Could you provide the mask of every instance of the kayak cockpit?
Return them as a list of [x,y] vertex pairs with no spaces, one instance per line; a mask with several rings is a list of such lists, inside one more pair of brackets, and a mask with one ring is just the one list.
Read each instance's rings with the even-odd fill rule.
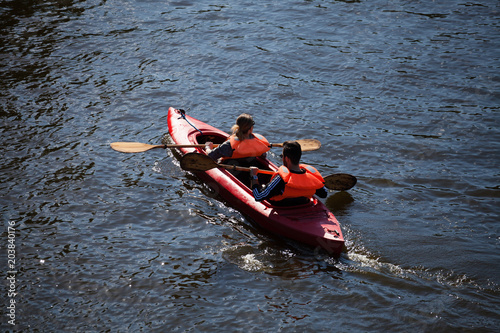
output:
[[[265,158],[261,157],[249,157],[251,158],[231,159],[225,159],[222,164],[228,165],[232,165],[244,167],[248,168],[252,166],[265,170],[276,170],[277,168],[269,161]],[[204,134],[198,134],[196,137],[196,142],[199,144],[204,144],[208,142],[212,142],[214,144],[222,144],[228,139],[220,134],[210,133]],[[238,180],[242,183],[248,188],[250,187],[250,175],[248,171],[229,170],[228,173],[234,176]],[[259,174],[259,181],[262,185],[268,183],[271,179],[271,175],[263,174]]]
[[[265,157],[250,157],[252,158],[236,159],[228,159],[223,161],[223,164],[239,166],[249,168],[247,167],[254,166],[263,170],[277,170],[277,167]],[[309,199],[304,197],[301,198],[285,199],[278,204],[273,202],[263,201],[262,203],[271,208],[293,208],[314,206],[317,202],[316,198]],[[242,187],[251,194],[250,183],[250,175],[248,171],[242,171],[232,170],[221,170],[237,184]],[[207,133],[196,135],[196,142],[199,144],[204,144],[211,141],[214,144],[222,144],[227,140],[227,136],[223,136],[217,133]],[[270,182],[272,175],[260,173],[258,175],[260,184],[266,184]]]

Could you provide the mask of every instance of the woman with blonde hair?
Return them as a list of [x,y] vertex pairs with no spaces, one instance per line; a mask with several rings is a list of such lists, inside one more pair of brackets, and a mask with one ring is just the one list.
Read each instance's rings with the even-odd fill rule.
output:
[[226,161],[229,160],[239,160],[249,158],[254,158],[263,155],[270,150],[270,143],[261,135],[253,132],[254,125],[255,123],[251,115],[244,113],[237,118],[236,123],[231,127],[232,134],[227,141],[222,144],[215,149],[213,149],[213,145],[211,142],[207,142],[207,146],[206,153],[214,160],[221,158]]

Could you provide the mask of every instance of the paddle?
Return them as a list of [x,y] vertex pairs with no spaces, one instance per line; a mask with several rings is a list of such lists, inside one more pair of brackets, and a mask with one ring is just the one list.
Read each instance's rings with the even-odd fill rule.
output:
[[[206,146],[203,144],[194,144],[184,145],[172,144],[154,145],[137,142],[114,142],[110,144],[111,148],[117,151],[127,153],[135,153],[144,152],[156,148],[164,148],[162,149],[171,148],[181,148],[185,147],[202,148]],[[216,146],[218,145],[213,145]]]
[[357,181],[356,177],[352,176],[353,175],[342,173],[338,173],[340,174],[334,174],[324,177],[325,183],[325,187],[332,190],[341,191],[346,191],[354,187],[357,182]]
[[[110,144],[112,149],[120,152],[129,153],[135,153],[144,152],[156,148],[184,148],[182,147],[202,148],[206,146],[203,144],[194,144],[182,145],[176,144],[154,145],[137,142],[114,142]],[[305,139],[296,141],[301,145],[302,151],[311,151],[319,149],[321,145],[320,141],[313,139]],[[284,143],[274,143],[269,145],[272,147],[283,147]],[[214,148],[218,146],[218,144],[214,144]]]
[[[211,159],[209,156],[193,152],[194,153],[188,153],[183,156],[180,161],[181,167],[185,170],[194,172],[199,171],[207,171],[214,168],[221,167],[227,169],[239,171],[250,171],[250,168],[233,165],[228,165],[220,164]],[[269,170],[265,170],[259,169],[257,173],[270,174],[272,175],[276,172]]]
[[[219,167],[231,170],[244,171],[250,171],[251,168],[220,164],[211,159],[209,156],[193,152],[186,154],[181,158],[180,163],[181,167],[185,170],[194,172],[199,171],[207,171],[211,169]],[[338,174],[333,174],[324,178],[325,182],[325,187],[332,190],[341,191],[345,191],[351,189],[356,184],[357,180],[355,176],[343,173]],[[258,173],[269,174],[274,174],[275,171],[258,169]]]
[[[315,139],[301,139],[299,140],[295,140],[296,142],[300,144],[302,152],[303,151],[312,151],[320,149],[321,145],[320,141]],[[273,143],[269,145],[271,148],[274,147],[283,147],[284,143]]]

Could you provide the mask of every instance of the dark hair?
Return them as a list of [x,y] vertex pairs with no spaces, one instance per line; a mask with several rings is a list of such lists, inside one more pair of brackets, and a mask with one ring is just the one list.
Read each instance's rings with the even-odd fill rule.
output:
[[289,157],[291,162],[294,164],[299,164],[302,152],[301,147],[299,143],[295,141],[285,141],[283,147],[283,156],[288,157]]

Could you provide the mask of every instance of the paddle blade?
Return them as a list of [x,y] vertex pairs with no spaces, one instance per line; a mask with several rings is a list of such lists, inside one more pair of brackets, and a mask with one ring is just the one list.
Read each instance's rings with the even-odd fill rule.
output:
[[341,191],[345,191],[350,189],[356,185],[357,181],[356,177],[353,176],[348,174],[341,173],[339,174],[333,174],[328,176],[324,178],[325,182],[325,187],[332,190]]
[[110,144],[111,148],[117,151],[127,153],[135,153],[144,152],[153,148],[162,148],[165,146],[161,145],[153,145],[137,142],[114,142]]
[[193,153],[188,153],[183,156],[180,161],[181,168],[185,170],[194,172],[199,171],[206,171],[218,167],[217,163],[208,156],[197,153],[191,152]]
[[[310,151],[317,150],[321,147],[321,143],[319,140],[313,139],[302,139],[298,140],[294,140],[300,144],[302,152],[303,151]],[[271,147],[283,147],[285,143],[273,143],[272,142]]]
[[321,144],[319,140],[313,139],[302,139],[296,141],[300,144],[302,152],[303,151],[311,151],[318,150],[321,146]]

